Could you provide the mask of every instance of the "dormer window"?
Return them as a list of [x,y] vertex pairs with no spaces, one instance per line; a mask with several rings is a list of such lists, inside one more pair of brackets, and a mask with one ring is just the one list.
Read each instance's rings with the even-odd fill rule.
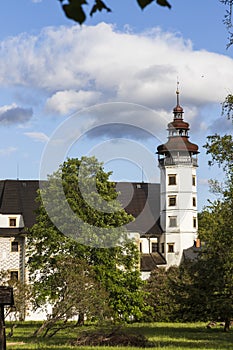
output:
[[9,226],[12,227],[16,227],[16,218],[10,217],[9,220]]

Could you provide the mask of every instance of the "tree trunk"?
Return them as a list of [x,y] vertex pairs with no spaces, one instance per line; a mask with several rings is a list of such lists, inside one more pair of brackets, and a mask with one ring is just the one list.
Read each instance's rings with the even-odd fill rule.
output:
[[79,313],[78,324],[79,325],[84,325],[84,314],[83,313]]
[[224,328],[224,332],[228,332],[230,330],[230,326],[231,320],[230,319],[226,319],[225,322]]

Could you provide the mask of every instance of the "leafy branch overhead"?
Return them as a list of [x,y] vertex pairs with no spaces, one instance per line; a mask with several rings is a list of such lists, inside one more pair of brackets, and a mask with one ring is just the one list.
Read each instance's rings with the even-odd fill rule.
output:
[[[62,3],[61,4],[66,16],[71,19],[81,24],[85,21],[87,16],[86,15],[85,6],[89,5],[87,1],[85,0],[58,0]],[[95,0],[92,2],[92,6],[89,15],[92,16],[97,12],[102,12],[100,11],[104,10],[107,12],[111,12],[112,10],[101,0]],[[137,2],[141,9],[143,9],[147,6],[153,2],[155,2],[155,0],[137,0]],[[156,3],[161,6],[165,6],[166,7],[171,8],[171,6],[167,0],[156,0]]]

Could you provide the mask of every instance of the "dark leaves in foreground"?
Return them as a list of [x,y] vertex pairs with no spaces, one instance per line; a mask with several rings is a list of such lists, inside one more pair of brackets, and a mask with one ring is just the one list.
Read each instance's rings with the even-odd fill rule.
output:
[[[79,23],[80,25],[85,22],[86,18],[86,14],[83,6],[88,4],[89,3],[85,0],[58,0],[61,4],[67,18],[71,19]],[[111,12],[111,9],[101,0],[94,0],[90,13],[90,17],[91,16],[97,12],[101,12],[102,10],[106,10],[107,12]],[[137,0],[137,2],[141,9],[143,9],[153,2],[156,1],[154,0]],[[164,7],[172,8],[171,7],[170,3],[166,0],[156,0],[157,4],[161,6],[166,6]]]

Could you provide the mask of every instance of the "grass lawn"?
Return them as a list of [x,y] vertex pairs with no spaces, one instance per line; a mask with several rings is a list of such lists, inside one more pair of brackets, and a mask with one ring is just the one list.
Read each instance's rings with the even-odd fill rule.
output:
[[[155,345],[149,349],[178,350],[202,349],[217,350],[233,350],[233,329],[228,333],[224,333],[222,327],[216,327],[208,330],[205,323],[140,323],[140,324],[127,325],[127,331],[145,335]],[[88,326],[85,326],[70,330],[61,332],[49,339],[37,338],[33,337],[33,333],[38,326],[38,323],[28,322],[23,323],[19,323],[15,329],[13,337],[7,339],[7,350],[16,350],[45,349],[64,350],[73,349],[86,350],[93,349],[93,347],[70,346],[69,342],[76,339],[80,330],[84,330],[88,331]],[[108,350],[119,350],[119,347],[107,347]],[[139,348],[133,347],[122,347],[122,349],[129,349],[133,350]],[[95,347],[95,350],[103,350],[103,347]],[[6,329],[6,335],[9,331],[8,327]]]

